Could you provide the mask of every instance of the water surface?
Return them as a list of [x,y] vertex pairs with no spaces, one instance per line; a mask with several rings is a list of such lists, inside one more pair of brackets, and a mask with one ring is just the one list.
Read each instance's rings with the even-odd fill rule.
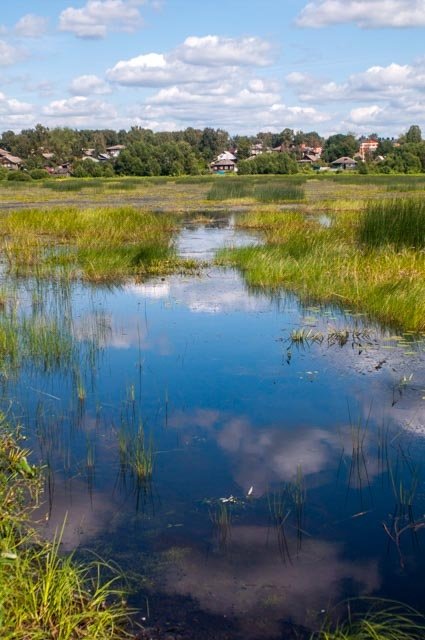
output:
[[[399,599],[423,610],[422,585],[425,566],[420,525],[425,512],[423,479],[425,370],[424,341],[412,335],[401,336],[342,310],[302,306],[294,296],[248,290],[240,273],[209,266],[198,276],[176,276],[111,288],[71,285],[64,291],[55,286],[28,281],[19,283],[20,313],[40,323],[44,317],[56,318],[73,342],[72,355],[51,364],[29,357],[14,375],[3,374],[4,406],[28,429],[31,444],[47,468],[46,502],[41,513],[48,536],[66,519],[63,547],[94,549],[136,575],[133,600],[149,623],[190,630],[199,637],[280,638],[288,623],[315,629],[342,599],[362,595]],[[252,236],[236,231],[226,220],[208,225],[186,224],[178,240],[180,254],[210,261],[218,247],[256,242]],[[155,450],[152,482],[137,482],[120,459],[119,442],[123,431],[136,432],[142,425]],[[323,334],[323,341],[291,342],[291,333],[302,328]],[[347,341],[336,340],[337,332],[348,331]]]

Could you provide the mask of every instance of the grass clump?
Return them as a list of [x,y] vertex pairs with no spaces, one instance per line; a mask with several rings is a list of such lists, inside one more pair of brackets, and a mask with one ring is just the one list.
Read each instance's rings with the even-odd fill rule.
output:
[[[29,464],[27,459],[29,452],[21,447],[18,434],[12,434],[5,424],[4,416],[1,416],[0,425],[0,613],[1,637],[5,640],[103,640],[121,640],[130,636],[128,632],[128,614],[123,600],[124,594],[119,585],[119,575],[114,568],[100,561],[82,565],[77,563],[73,555],[63,556],[60,551],[60,535],[51,543],[41,541],[30,524],[31,502],[37,499],[40,489],[40,472]],[[105,582],[102,578],[104,572],[109,574]]]
[[328,228],[321,225],[318,216],[304,214],[300,212],[246,214],[239,222],[240,226],[255,227],[262,230],[267,244],[224,250],[218,256],[220,262],[233,264],[241,269],[250,286],[275,288],[284,287],[297,293],[304,301],[337,304],[350,307],[357,311],[364,312],[392,326],[419,332],[425,330],[425,253],[411,246],[404,246],[400,249],[392,242],[373,247],[364,244],[362,236],[363,213],[356,211],[343,211],[332,215],[332,223]]
[[303,187],[298,184],[290,183],[280,183],[258,184],[254,190],[254,197],[261,202],[279,202],[283,201],[288,202],[295,202],[304,200],[305,194]]
[[192,267],[176,257],[172,247],[172,234],[174,230],[174,221],[169,215],[151,213],[128,206],[115,208],[100,207],[81,210],[73,207],[63,207],[48,209],[35,209],[12,212],[5,218],[1,233],[1,242],[10,270],[19,275],[55,276],[60,275],[70,278],[81,278],[94,281],[119,280],[126,277],[160,273]]
[[217,200],[240,199],[250,197],[252,193],[252,184],[245,180],[226,178],[217,178],[217,181],[213,183],[207,195],[207,200]]
[[387,244],[391,244],[398,249],[405,247],[413,247],[419,249],[425,248],[425,200],[412,198],[400,199],[369,203],[361,220],[359,232],[360,240],[366,245],[372,247],[379,247]]
[[425,637],[425,618],[416,610],[396,602],[378,601],[364,614],[353,615],[349,609],[349,615],[347,620],[333,628],[327,624],[321,631],[312,635],[311,640],[419,640]]

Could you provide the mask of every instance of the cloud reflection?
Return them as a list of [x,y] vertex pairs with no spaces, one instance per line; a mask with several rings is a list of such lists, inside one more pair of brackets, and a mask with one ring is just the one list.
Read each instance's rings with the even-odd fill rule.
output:
[[[300,554],[292,558],[292,562],[282,563],[273,534],[267,527],[253,526],[240,526],[232,528],[232,536],[226,554],[213,554],[207,556],[193,547],[170,567],[166,579],[166,590],[170,593],[193,597],[199,600],[201,607],[215,614],[237,616],[247,637],[275,634],[279,629],[279,621],[285,618],[306,626],[313,623],[321,611],[326,610],[346,595],[347,589],[354,594],[369,595],[380,587],[380,578],[376,562],[353,562],[343,559],[343,546],[318,539],[311,539],[306,541]],[[289,546],[295,548],[296,542],[289,538]],[[264,626],[265,618],[269,622]]]

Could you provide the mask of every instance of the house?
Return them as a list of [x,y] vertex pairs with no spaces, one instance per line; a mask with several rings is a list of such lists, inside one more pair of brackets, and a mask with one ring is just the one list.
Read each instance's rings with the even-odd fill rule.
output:
[[229,159],[230,160],[218,160],[214,162],[210,165],[212,171],[215,172],[233,172],[237,171],[236,164],[234,161]]
[[343,157],[339,158],[331,163],[333,169],[337,170],[338,169],[353,169],[357,166],[357,162],[353,159],[349,157]]
[[0,155],[0,165],[8,169],[12,170],[16,170],[20,169],[23,162],[21,158],[14,156],[3,150],[1,150],[2,152]]
[[358,155],[363,162],[374,153],[375,153],[379,145],[378,141],[373,139],[369,139],[364,141],[360,145]]
[[235,162],[237,159],[236,155],[235,155],[229,151],[225,151],[217,156],[217,160],[231,160]]
[[263,144],[262,142],[258,142],[260,143],[253,144],[250,149],[250,154],[251,156],[255,156],[259,155],[263,153]]
[[303,164],[307,164],[312,165],[316,163],[320,160],[320,155],[317,155],[313,153],[304,153],[302,157],[298,162],[298,163]]
[[117,158],[121,152],[123,150],[126,148],[125,145],[114,145],[106,148],[106,150],[111,158]]

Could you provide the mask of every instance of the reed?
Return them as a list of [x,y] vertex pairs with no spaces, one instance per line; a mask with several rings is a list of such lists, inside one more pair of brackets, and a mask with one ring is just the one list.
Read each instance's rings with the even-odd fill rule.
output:
[[368,203],[360,224],[359,233],[360,241],[369,247],[375,248],[391,244],[398,250],[405,247],[410,248],[423,249],[425,245],[425,199],[409,198]]
[[283,183],[278,183],[260,184],[256,185],[252,196],[258,201],[267,203],[272,202],[298,202],[305,199],[305,192],[303,187],[298,184],[285,182]]
[[250,197],[252,193],[252,183],[236,178],[217,178],[217,182],[213,183],[207,195],[207,200],[221,200],[238,199]]

